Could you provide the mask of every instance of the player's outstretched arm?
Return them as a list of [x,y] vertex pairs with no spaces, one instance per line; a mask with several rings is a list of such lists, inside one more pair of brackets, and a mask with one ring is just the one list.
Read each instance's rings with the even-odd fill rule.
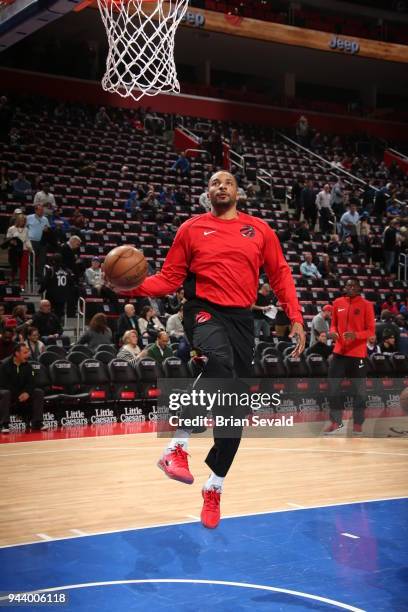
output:
[[187,275],[190,257],[187,239],[187,234],[182,225],[178,231],[174,241],[167,255],[161,271],[156,274],[146,278],[142,284],[137,288],[133,290],[125,292],[121,292],[121,294],[133,297],[139,296],[158,297],[164,296],[177,290],[183,283]]

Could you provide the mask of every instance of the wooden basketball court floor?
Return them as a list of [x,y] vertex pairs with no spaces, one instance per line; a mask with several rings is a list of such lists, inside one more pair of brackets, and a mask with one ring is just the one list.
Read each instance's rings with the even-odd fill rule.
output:
[[[211,444],[211,439],[195,436],[190,443],[190,466],[195,478],[194,484],[189,486],[167,479],[155,465],[166,442],[152,433],[146,433],[0,444],[1,484],[0,511],[0,546],[4,546],[113,531],[198,520],[201,508],[201,488],[210,473],[203,461]],[[227,516],[333,505],[351,502],[405,497],[408,489],[408,447],[406,438],[355,438],[344,436],[338,437],[244,438],[226,482],[222,500],[222,515]],[[398,421],[407,429],[406,417]]]

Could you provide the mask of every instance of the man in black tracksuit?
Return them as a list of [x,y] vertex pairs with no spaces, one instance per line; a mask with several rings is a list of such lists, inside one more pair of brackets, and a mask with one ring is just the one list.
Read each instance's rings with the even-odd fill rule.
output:
[[46,428],[43,425],[43,416],[44,394],[43,390],[34,388],[34,373],[31,366],[28,362],[30,355],[30,350],[24,343],[20,343],[15,346],[13,354],[2,362],[0,366],[0,427],[1,433],[9,433],[9,422],[10,408],[13,406],[18,414],[19,413],[28,424],[31,419],[31,429],[39,431]]

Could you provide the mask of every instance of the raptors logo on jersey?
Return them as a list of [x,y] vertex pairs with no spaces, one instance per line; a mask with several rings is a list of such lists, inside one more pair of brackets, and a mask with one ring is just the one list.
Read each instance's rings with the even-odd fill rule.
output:
[[255,230],[253,226],[249,225],[244,225],[240,230],[241,235],[248,238],[253,238],[255,235]]
[[195,320],[197,324],[201,324],[206,322],[212,318],[212,316],[210,313],[203,311],[201,311],[197,313],[195,317]]

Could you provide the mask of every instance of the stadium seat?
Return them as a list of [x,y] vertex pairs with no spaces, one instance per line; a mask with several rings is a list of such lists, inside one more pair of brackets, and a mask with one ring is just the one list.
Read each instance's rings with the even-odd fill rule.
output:
[[92,357],[94,353],[93,352],[88,346],[79,344],[74,344],[71,348],[70,352],[73,353],[74,351],[83,353],[86,357]]
[[59,356],[61,357],[59,358],[64,358],[66,355],[66,348],[60,346],[54,345],[48,345],[46,349],[46,352],[53,353]]
[[294,346],[292,342],[288,341],[281,341],[277,343],[277,348],[280,353],[283,354],[284,350],[288,348],[288,347],[292,347]]
[[110,352],[113,356],[116,356],[117,352],[117,350],[115,346],[111,344],[100,344],[102,345],[98,345],[95,350],[95,354],[99,352],[104,351]]
[[112,359],[116,356],[114,352],[106,350],[100,350],[102,351],[97,351],[94,356],[95,359],[105,364],[109,364]]
[[88,399],[88,393],[82,391],[81,384],[81,379],[77,367],[67,360],[58,360],[51,364],[49,371],[52,391],[59,391],[59,398],[70,403],[79,403],[87,399]]
[[259,341],[256,346],[254,355],[255,359],[260,361],[262,357],[263,353],[263,352],[266,348],[275,347],[272,343],[264,341]]
[[297,357],[286,356],[283,361],[286,371],[288,378],[306,378],[308,375],[308,370],[305,359],[304,360],[303,356]]
[[52,352],[47,350],[41,354],[40,355],[38,361],[43,365],[47,367],[48,367],[53,363],[58,360],[62,357],[54,352]]
[[391,377],[394,373],[394,372],[390,358],[386,355],[380,354],[375,352],[369,359],[371,364],[373,368],[373,375],[377,377]]
[[315,353],[310,353],[306,358],[306,363],[308,370],[310,376],[314,378],[326,378],[328,373],[328,365],[326,361],[323,356]]
[[78,351],[74,350],[76,351],[71,351],[66,357],[67,360],[74,364],[78,366],[85,360],[90,358],[82,352]]
[[408,376],[408,355],[400,353],[394,353],[391,357],[391,362],[395,375],[400,377],[404,377]]
[[106,365],[95,358],[84,359],[79,366],[79,370],[81,378],[83,390],[88,392],[90,402],[107,402],[109,398],[110,382]]
[[159,393],[157,387],[157,380],[161,374],[160,369],[156,361],[148,357],[146,357],[139,360],[136,365],[136,370],[139,383],[139,389],[142,397],[149,400],[157,398]]
[[180,358],[176,357],[167,357],[164,361],[162,365],[163,373],[166,378],[186,378],[188,375],[187,370],[185,365]]
[[118,358],[113,358],[108,365],[109,374],[112,385],[112,398],[118,402],[134,402],[139,399],[138,381],[135,368],[130,365],[130,363]]

